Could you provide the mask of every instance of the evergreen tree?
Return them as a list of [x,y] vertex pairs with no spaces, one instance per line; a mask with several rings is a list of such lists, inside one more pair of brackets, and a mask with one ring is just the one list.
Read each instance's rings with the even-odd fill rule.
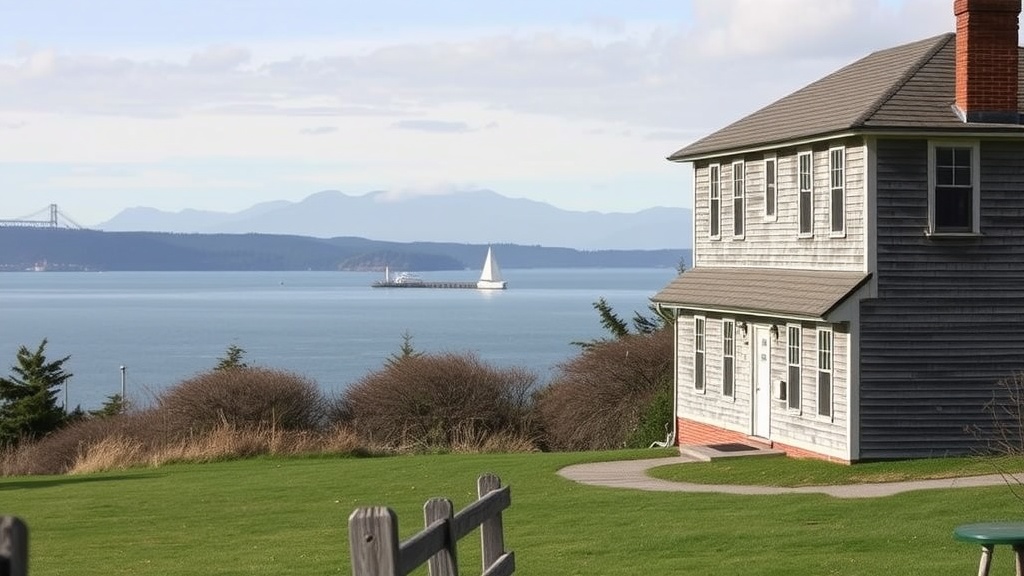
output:
[[248,366],[243,360],[246,351],[242,348],[232,343],[227,349],[224,356],[218,359],[218,363],[213,370],[221,371],[237,368],[248,368]]
[[0,379],[0,445],[11,445],[24,438],[30,439],[42,436],[60,427],[66,420],[64,409],[56,402],[61,388],[73,375],[64,371],[63,365],[71,356],[49,362],[44,354],[47,340],[43,339],[34,352],[22,345],[17,352],[17,364],[11,368],[11,376]]
[[123,399],[119,393],[107,397],[100,409],[88,412],[90,416],[101,418],[112,417],[123,413],[128,410],[128,405],[127,401]]

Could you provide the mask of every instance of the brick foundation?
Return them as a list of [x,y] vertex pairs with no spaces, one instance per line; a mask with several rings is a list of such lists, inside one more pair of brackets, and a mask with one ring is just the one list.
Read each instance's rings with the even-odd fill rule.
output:
[[677,418],[677,443],[681,445],[706,445],[726,443],[743,443],[747,444],[756,443],[765,444],[772,449],[781,451],[790,457],[816,459],[839,463],[850,464],[848,460],[837,458],[809,450],[771,441],[766,443],[761,439],[753,438],[746,434],[682,418]]

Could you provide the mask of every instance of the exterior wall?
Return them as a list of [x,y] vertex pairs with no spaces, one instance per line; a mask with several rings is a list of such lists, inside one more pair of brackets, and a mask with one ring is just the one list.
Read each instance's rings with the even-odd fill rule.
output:
[[[778,202],[777,219],[765,219],[765,154],[752,154],[696,162],[694,166],[695,192],[694,206],[695,222],[694,266],[750,266],[807,269],[866,270],[864,251],[865,223],[864,213],[865,167],[866,154],[863,141],[858,138],[823,143],[812,148],[785,148],[766,154],[777,158],[778,171],[777,188]],[[830,192],[828,167],[830,146],[845,146],[845,209],[846,232],[844,237],[833,237],[830,232],[829,211]],[[800,238],[798,232],[798,153],[812,150],[813,180],[813,238]],[[745,216],[746,230],[743,238],[734,238],[733,220],[732,161],[744,160],[746,169]],[[721,240],[710,239],[709,166],[714,163],[721,165]]]
[[860,459],[937,456],[969,453],[980,446],[977,434],[967,431],[974,427],[989,429],[993,419],[983,406],[1001,393],[996,381],[1024,368],[1024,143],[981,141],[981,235],[973,238],[928,238],[924,232],[928,226],[928,142],[921,139],[890,139],[877,142],[877,299],[861,303]]
[[786,321],[738,317],[734,320],[748,323],[748,335],[744,338],[737,329],[735,397],[722,395],[722,316],[707,315],[705,333],[705,390],[701,393],[694,388],[694,314],[681,314],[677,322],[677,433],[680,444],[730,442],[750,438],[753,430],[753,342],[756,326],[778,326],[779,336],[771,342],[771,371],[772,393],[769,441],[776,447],[802,457],[809,456],[840,461],[850,461],[847,433],[849,409],[849,332],[841,325],[833,325],[833,408],[831,417],[817,417],[817,329],[828,325],[802,323],[801,410],[790,409],[786,401],[778,399],[778,385],[788,379]]

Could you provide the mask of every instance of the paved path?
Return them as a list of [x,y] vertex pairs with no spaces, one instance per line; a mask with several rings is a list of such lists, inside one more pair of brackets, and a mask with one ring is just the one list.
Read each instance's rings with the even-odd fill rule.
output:
[[829,486],[793,487],[780,487],[737,485],[710,485],[668,481],[650,477],[645,472],[652,467],[700,461],[696,458],[687,456],[571,465],[557,472],[567,479],[586,484],[611,487],[655,491],[676,491],[754,495],[822,493],[839,498],[858,498],[881,497],[914,490],[989,486],[1011,483],[1017,485],[1024,483],[1024,475],[991,475],[933,480]]

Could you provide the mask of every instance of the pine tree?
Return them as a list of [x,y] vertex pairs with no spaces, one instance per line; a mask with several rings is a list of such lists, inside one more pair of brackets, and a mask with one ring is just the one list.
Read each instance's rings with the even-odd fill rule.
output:
[[224,356],[218,359],[218,363],[213,370],[221,371],[239,368],[248,368],[248,364],[243,361],[246,350],[232,343],[227,349]]
[[0,378],[0,445],[12,445],[20,440],[41,437],[61,426],[66,418],[63,408],[58,405],[57,399],[61,388],[73,375],[64,371],[63,365],[71,356],[48,362],[45,355],[47,340],[43,339],[36,350],[32,352],[25,346],[21,346],[17,353],[17,364],[11,368],[12,372],[8,378]]

